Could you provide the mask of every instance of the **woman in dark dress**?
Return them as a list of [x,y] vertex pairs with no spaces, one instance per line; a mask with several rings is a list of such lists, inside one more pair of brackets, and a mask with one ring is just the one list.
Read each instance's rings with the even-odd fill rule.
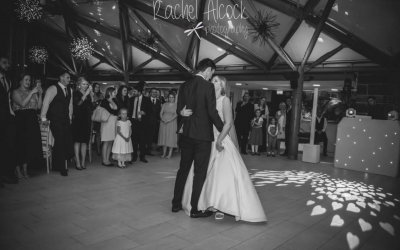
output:
[[[41,159],[43,155],[41,137],[41,133],[37,115],[37,110],[42,108],[42,89],[40,85],[38,85],[31,89],[31,76],[25,73],[20,76],[20,87],[12,92],[13,108],[15,115],[16,130],[17,132],[16,140],[19,148],[16,161],[17,165],[16,170],[16,174],[19,179],[25,178],[25,179],[29,178],[27,171],[27,164],[37,159]],[[21,173],[20,166],[23,166],[23,173]]]
[[92,96],[93,96],[92,88],[89,83],[85,78],[82,77],[78,79],[78,88],[73,94],[73,106],[72,135],[74,144],[74,148],[76,163],[76,169],[81,170],[86,169],[85,164],[87,145],[90,141],[91,125],[91,116],[94,104]]
[[121,85],[118,89],[116,97],[113,101],[117,104],[118,108],[118,110],[123,109],[121,108],[129,109],[129,102],[128,91],[128,87],[124,85]]
[[[97,153],[100,157],[101,153],[101,148],[100,150],[101,142],[100,131],[101,123],[99,122],[93,122],[93,132],[95,137],[95,141],[97,148]],[[94,91],[93,100],[95,104],[95,108],[101,104],[101,102],[104,98],[104,96],[100,89],[100,84],[98,83],[94,83],[92,87],[93,87],[93,93]]]

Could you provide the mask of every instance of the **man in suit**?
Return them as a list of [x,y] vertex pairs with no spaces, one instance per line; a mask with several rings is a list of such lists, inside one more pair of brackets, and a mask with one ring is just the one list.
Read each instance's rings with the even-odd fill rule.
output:
[[16,133],[15,126],[15,119],[14,114],[11,108],[11,101],[10,94],[13,89],[12,82],[7,78],[6,74],[10,67],[9,61],[7,55],[0,55],[0,141],[0,158],[2,162],[0,165],[0,187],[4,187],[3,183],[10,184],[14,184],[18,183],[18,179],[16,177],[14,173],[16,165],[14,161],[16,156],[15,151],[15,137]]
[[251,126],[251,121],[254,116],[254,105],[249,102],[250,98],[249,93],[245,93],[243,96],[243,101],[237,103],[236,109],[235,110],[236,114],[235,121],[235,126],[240,148],[242,154],[247,155],[246,151],[248,138]]
[[149,124],[149,117],[152,113],[152,105],[150,99],[142,94],[146,83],[144,81],[140,81],[134,88],[133,92],[133,96],[130,98],[130,102],[128,115],[132,124],[132,135],[131,135],[133,150],[133,155],[132,160],[133,162],[137,161],[138,155],[138,151],[140,151],[140,161],[146,163],[148,162],[145,157],[146,152],[147,132]]
[[156,88],[152,88],[150,92],[151,93],[151,97],[150,99],[151,103],[152,111],[151,115],[149,115],[149,121],[146,150],[147,149],[146,155],[153,156],[154,156],[151,152],[152,148],[152,144],[153,142],[157,144],[158,140],[158,135],[160,122],[161,102],[157,97],[159,89],[158,91]]
[[52,170],[60,172],[62,176],[68,176],[68,172],[66,164],[66,161],[71,160],[74,155],[71,132],[71,124],[73,112],[73,102],[72,91],[69,86],[71,80],[68,72],[62,72],[59,76],[59,82],[47,89],[45,97],[43,101],[43,106],[41,112],[41,119],[44,125],[48,125],[50,120],[50,129],[54,138],[55,142],[53,150],[53,158]]
[[[223,129],[223,123],[220,118],[216,109],[216,98],[214,85],[208,81],[212,76],[216,68],[215,64],[212,60],[207,58],[200,61],[197,67],[198,72],[195,77],[183,83],[179,90],[177,109],[183,117],[178,126],[178,131],[184,128],[180,140],[180,146],[182,150],[180,165],[177,175],[175,184],[172,212],[177,212],[182,209],[182,198],[187,176],[194,161],[194,171],[193,186],[191,200],[192,209],[190,215],[192,218],[205,217],[211,216],[212,212],[201,212],[197,210],[198,201],[206,177],[211,151],[212,140],[214,142],[213,125],[220,131]],[[222,145],[217,143],[217,150],[222,151]],[[185,109],[188,111],[190,116],[186,116]]]
[[283,154],[280,155],[282,156],[286,156],[288,155],[288,151],[290,132],[290,128],[292,121],[292,103],[291,98],[288,98],[286,101],[287,108],[286,111],[286,117],[285,131],[285,150]]

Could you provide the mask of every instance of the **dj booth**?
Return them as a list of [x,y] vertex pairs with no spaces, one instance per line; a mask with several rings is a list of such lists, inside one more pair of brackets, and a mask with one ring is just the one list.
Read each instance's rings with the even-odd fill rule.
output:
[[394,177],[398,176],[400,148],[400,125],[399,121],[380,120],[373,120],[367,117],[356,117],[354,118],[343,118],[338,125],[337,132],[335,154],[334,167],[370,173],[385,175]]

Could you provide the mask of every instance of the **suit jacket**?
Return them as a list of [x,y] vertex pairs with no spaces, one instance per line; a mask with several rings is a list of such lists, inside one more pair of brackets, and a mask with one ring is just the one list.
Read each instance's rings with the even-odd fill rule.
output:
[[180,88],[178,96],[177,112],[180,116],[180,112],[186,105],[186,109],[191,109],[194,113],[188,117],[182,117],[178,127],[178,132],[183,125],[183,135],[187,136],[194,139],[206,141],[214,141],[213,125],[215,125],[218,130],[221,131],[224,125],[216,109],[216,98],[214,86],[213,84],[206,80],[201,76],[197,76],[183,83]]
[[152,101],[151,103],[151,97],[150,99],[149,97],[151,104],[152,110],[152,112],[150,116],[149,117],[149,122],[152,123],[159,123],[161,119],[160,118],[161,107],[162,105],[161,101],[158,99],[156,99],[156,103],[154,105]]
[[14,89],[12,83],[9,78],[6,77],[8,85],[9,85],[8,90],[7,92],[0,79],[0,120],[3,121],[5,120],[11,115],[10,110],[10,106],[9,106],[11,101],[10,98],[10,92]]
[[291,109],[287,109],[286,112],[286,120],[285,129],[285,133],[289,133],[292,120],[292,109],[294,108],[289,108]]
[[254,112],[254,108],[253,104],[249,103],[249,102],[243,106],[242,105],[243,102],[241,101],[239,102],[238,102],[236,107],[235,110],[236,113],[235,124],[236,129],[245,129],[250,130],[251,121],[255,116]]
[[[145,112],[145,115],[142,115],[141,120],[141,121],[146,123],[149,122],[149,118],[152,114],[152,104],[149,97],[142,96],[142,101],[140,110]],[[131,120],[133,114],[134,108],[135,99],[140,97],[132,97],[129,100],[130,104],[129,105],[128,116]]]

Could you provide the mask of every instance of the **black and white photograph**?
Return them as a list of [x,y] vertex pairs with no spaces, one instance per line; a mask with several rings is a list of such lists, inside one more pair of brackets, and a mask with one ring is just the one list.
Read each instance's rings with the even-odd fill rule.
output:
[[0,249],[5,250],[392,250],[400,248],[400,0],[2,0],[0,11]]

